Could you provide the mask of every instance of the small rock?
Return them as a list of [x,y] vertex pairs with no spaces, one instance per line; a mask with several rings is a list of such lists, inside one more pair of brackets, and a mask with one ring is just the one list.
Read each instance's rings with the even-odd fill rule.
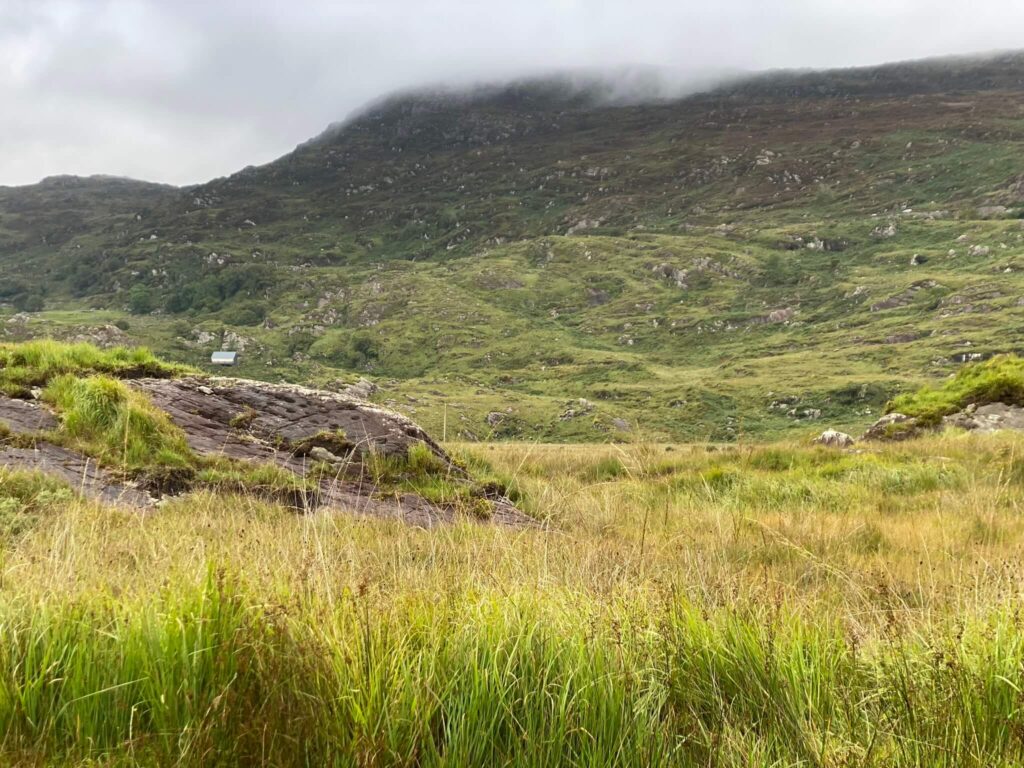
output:
[[812,420],[820,418],[822,414],[820,409],[814,408],[793,408],[787,412],[787,416],[800,420]]
[[315,446],[309,450],[309,455],[312,459],[336,465],[344,462],[344,460],[321,446]]
[[576,401],[571,401],[561,415],[559,419],[563,421],[585,415],[594,409],[594,404],[584,398],[580,398]]
[[505,420],[505,414],[498,412],[489,412],[485,419],[487,424],[492,427],[497,427]]
[[209,386],[201,385],[196,388],[201,393],[207,395],[212,395],[213,391]]
[[832,429],[828,429],[822,433],[819,437],[813,441],[817,444],[832,447],[848,447],[853,445],[855,441],[853,437],[848,434]]
[[921,431],[914,418],[901,413],[890,413],[877,420],[862,436],[861,440],[898,441],[916,437]]
[[886,225],[881,225],[875,228],[872,233],[874,236],[885,239],[894,238],[897,234],[897,227],[895,222],[891,222]]

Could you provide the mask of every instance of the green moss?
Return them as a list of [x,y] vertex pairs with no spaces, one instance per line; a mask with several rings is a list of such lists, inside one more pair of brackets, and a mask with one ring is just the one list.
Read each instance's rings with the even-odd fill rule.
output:
[[922,426],[934,426],[940,423],[943,417],[961,410],[969,405],[981,405],[998,402],[1013,405],[1024,405],[1024,361],[1015,355],[1001,355],[984,362],[965,365],[949,380],[939,387],[926,387],[914,393],[900,396],[889,402],[887,412],[899,412],[916,418]]
[[314,447],[320,447],[341,458],[349,456],[356,448],[355,444],[349,440],[343,429],[339,429],[331,431],[322,430],[291,446],[291,450],[297,455],[307,455]]

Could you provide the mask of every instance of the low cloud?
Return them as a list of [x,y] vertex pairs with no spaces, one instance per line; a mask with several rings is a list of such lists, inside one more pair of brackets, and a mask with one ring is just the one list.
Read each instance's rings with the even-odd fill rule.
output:
[[385,93],[422,84],[469,84],[561,70],[617,72],[621,99],[648,93],[682,92],[724,73],[772,68],[846,66],[939,55],[1024,47],[1024,4],[999,0],[968,5],[959,0],[774,0],[721,0],[717,3],[599,0],[432,0],[308,0],[286,4],[273,0],[9,0],[0,7],[0,184],[29,183],[54,173],[110,173],[181,184],[197,182],[274,158]]

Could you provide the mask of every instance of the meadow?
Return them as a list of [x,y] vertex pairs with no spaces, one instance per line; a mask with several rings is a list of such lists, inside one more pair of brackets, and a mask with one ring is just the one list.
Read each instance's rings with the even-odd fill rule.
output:
[[547,525],[536,530],[510,530],[471,521],[429,530],[337,513],[303,516],[249,496],[199,492],[145,514],[79,501],[67,487],[17,472],[0,473],[0,521],[4,530],[0,583],[0,763],[29,765],[217,765],[468,766],[472,765],[689,766],[1017,765],[1024,761],[1024,621],[1020,614],[1024,438],[950,433],[903,443],[838,451],[794,442],[769,445],[631,445],[464,444],[448,446],[474,469],[512,478],[527,510]]

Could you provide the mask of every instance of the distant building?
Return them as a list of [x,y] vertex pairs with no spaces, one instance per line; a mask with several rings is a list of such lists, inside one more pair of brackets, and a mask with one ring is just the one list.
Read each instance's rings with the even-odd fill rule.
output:
[[216,351],[212,353],[210,361],[212,365],[233,366],[237,364],[237,357],[238,353],[234,351]]

